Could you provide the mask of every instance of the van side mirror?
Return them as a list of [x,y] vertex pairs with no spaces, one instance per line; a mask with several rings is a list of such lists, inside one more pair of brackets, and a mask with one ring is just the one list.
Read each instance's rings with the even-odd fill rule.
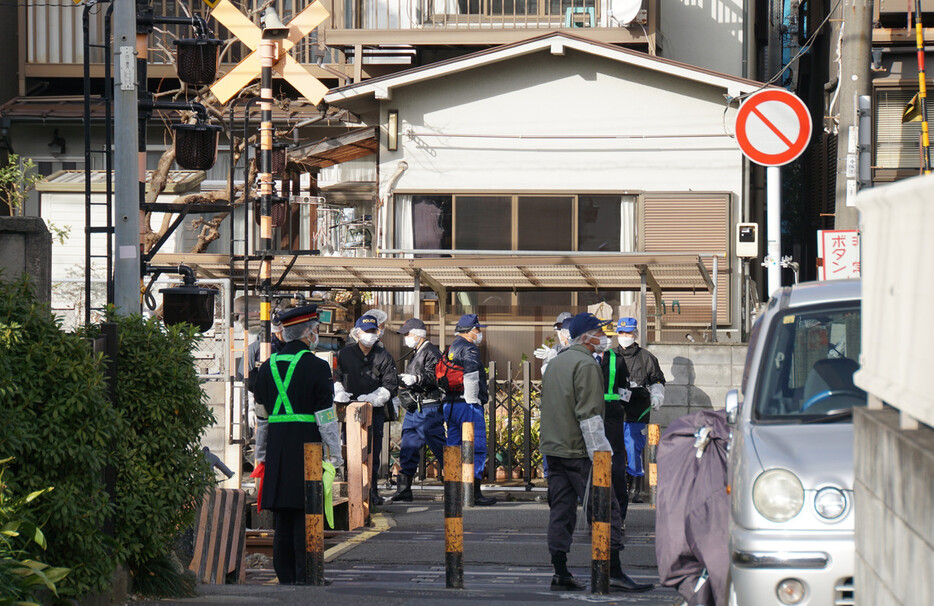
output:
[[734,389],[727,392],[725,400],[725,410],[728,424],[732,425],[735,424],[740,405],[739,394],[738,390]]

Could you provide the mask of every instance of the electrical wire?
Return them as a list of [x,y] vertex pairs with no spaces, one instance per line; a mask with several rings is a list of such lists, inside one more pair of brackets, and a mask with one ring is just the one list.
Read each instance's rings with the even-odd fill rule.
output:
[[734,97],[727,96],[727,103],[724,108],[722,116],[722,124],[724,132],[731,138],[735,138],[735,132],[730,132],[726,120],[727,113],[732,106],[734,101],[738,102],[772,85],[777,80],[796,62],[800,59],[802,55],[810,49],[822,29],[829,21],[831,17],[840,5],[842,0],[837,0],[825,17],[808,39],[782,69],[760,87],[747,93],[742,93]]

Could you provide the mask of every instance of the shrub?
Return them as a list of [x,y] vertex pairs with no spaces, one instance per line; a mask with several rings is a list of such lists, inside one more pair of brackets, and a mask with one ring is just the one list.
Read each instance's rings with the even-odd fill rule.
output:
[[214,476],[200,449],[200,442],[205,429],[215,421],[206,403],[191,351],[199,335],[189,324],[163,327],[161,321],[134,316],[116,318],[119,328],[117,397],[118,407],[125,421],[125,430],[121,438],[117,464],[116,519],[117,538],[132,571],[145,569],[150,561],[166,555],[177,532],[193,522],[196,509],[208,487],[213,484]]
[[75,595],[105,589],[118,557],[112,541],[99,531],[111,507],[103,489],[102,472],[121,428],[122,420],[107,399],[101,358],[92,353],[86,340],[79,335],[64,333],[45,305],[37,302],[27,278],[5,282],[0,279],[0,419],[0,454],[16,458],[9,466],[13,476],[7,483],[12,495],[27,495],[54,485],[55,490],[29,505],[33,519],[42,520],[49,539],[46,558],[72,570],[59,587],[60,593]]
[[46,540],[38,525],[29,519],[25,510],[27,505],[44,494],[50,492],[52,487],[33,492],[23,497],[13,498],[3,479],[7,466],[12,458],[0,460],[0,605],[14,604],[21,605],[35,604],[36,594],[37,590],[46,590],[57,596],[56,584],[70,572],[65,568],[56,568],[31,558],[27,547],[46,549]]

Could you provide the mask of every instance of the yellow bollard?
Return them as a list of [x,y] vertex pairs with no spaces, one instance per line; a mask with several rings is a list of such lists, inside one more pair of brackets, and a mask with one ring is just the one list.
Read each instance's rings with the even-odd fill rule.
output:
[[596,594],[609,594],[611,499],[615,498],[612,493],[611,480],[611,453],[606,451],[596,451],[593,458],[592,503],[591,508],[593,517],[591,530],[592,540],[592,554],[591,593]]
[[462,424],[461,435],[462,439],[461,448],[462,479],[464,494],[464,502],[465,506],[472,507],[474,504],[474,494],[473,490],[474,478],[474,424],[471,422],[466,422]]
[[324,502],[324,491],[322,477],[323,468],[322,463],[323,456],[321,443],[304,443],[304,496],[305,518],[305,560],[306,582],[311,585],[325,586],[324,571],[324,530],[323,526]]
[[444,454],[444,493],[445,503],[444,507],[445,523],[445,556],[446,588],[462,589],[464,585],[463,560],[463,488],[461,480],[462,466],[458,464],[461,458],[460,448],[456,446],[446,446]]
[[660,438],[660,426],[657,424],[648,424],[648,432],[647,445],[645,451],[645,455],[647,462],[648,490],[649,490],[649,503],[654,507],[656,504],[658,475],[657,472],[657,449]]

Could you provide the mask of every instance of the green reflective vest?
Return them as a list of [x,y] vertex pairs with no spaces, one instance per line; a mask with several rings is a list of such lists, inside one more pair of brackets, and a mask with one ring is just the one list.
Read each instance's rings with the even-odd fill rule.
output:
[[620,397],[615,388],[617,367],[615,349],[609,349],[608,352],[610,356],[609,365],[609,378],[607,387],[607,391],[604,396],[604,401],[619,401]]
[[[291,381],[293,373],[299,361],[303,355],[310,353],[310,350],[303,350],[295,354],[273,354],[270,358],[270,368],[278,392],[273,411],[268,419],[269,423],[295,422],[316,423],[316,414],[298,414],[294,413],[287,393],[287,389]],[[277,361],[289,361],[287,372],[284,381],[279,372]],[[284,406],[285,412],[279,413]]]

